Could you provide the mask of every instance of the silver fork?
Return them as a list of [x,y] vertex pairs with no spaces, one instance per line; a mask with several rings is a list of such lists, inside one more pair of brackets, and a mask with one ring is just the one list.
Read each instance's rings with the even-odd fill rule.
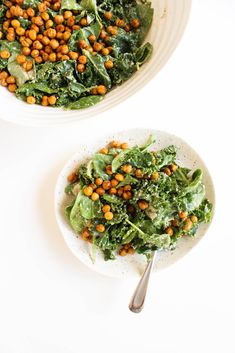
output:
[[146,268],[139,282],[131,299],[129,306],[129,308],[132,312],[137,313],[141,312],[143,308],[146,295],[150,276],[154,262],[155,262],[156,252],[154,252],[151,260],[146,267]]

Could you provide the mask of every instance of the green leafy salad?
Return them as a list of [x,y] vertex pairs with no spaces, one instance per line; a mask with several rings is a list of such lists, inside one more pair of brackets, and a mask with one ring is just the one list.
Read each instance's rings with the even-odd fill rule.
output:
[[29,104],[39,104],[45,106],[63,107],[67,109],[78,109],[90,107],[100,102],[109,91],[130,78],[150,57],[152,53],[152,45],[148,42],[144,44],[145,38],[151,26],[153,15],[153,9],[149,0],[0,0],[0,84],[16,95],[20,99],[25,101]]
[[69,183],[65,190],[71,199],[69,204],[65,209],[65,213],[70,224],[74,231],[86,241],[90,241],[103,252],[105,260],[115,259],[117,254],[124,256],[136,252],[150,257],[152,251],[166,249],[174,249],[179,238],[183,236],[195,236],[200,223],[207,223],[211,221],[212,205],[205,197],[205,187],[202,181],[203,172],[199,169],[192,171],[176,163],[177,148],[173,145],[158,151],[153,151],[149,148],[154,142],[151,135],[145,146],[128,147],[127,143],[121,143],[113,141],[93,156],[86,164],[82,164],[77,170],[68,176]]

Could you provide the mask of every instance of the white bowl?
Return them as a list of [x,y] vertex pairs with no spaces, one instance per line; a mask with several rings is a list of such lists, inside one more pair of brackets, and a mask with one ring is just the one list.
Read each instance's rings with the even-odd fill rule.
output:
[[[157,150],[172,144],[176,145],[178,149],[177,158],[179,164],[194,170],[200,167],[203,171],[203,181],[206,187],[206,197],[212,202],[215,208],[215,197],[213,183],[210,175],[203,161],[197,153],[184,141],[178,137],[165,132],[155,130],[143,129],[132,129],[112,135],[106,137],[94,142],[90,142],[85,146],[78,146],[77,153],[70,159],[61,172],[58,178],[55,193],[55,213],[57,222],[66,243],[74,255],[82,262],[93,270],[106,275],[114,277],[133,276],[137,275],[142,272],[146,265],[146,260],[144,255],[135,254],[131,256],[119,257],[113,261],[104,261],[102,254],[97,249],[96,260],[94,264],[91,259],[91,245],[83,241],[80,236],[77,237],[64,216],[64,208],[67,196],[65,195],[64,190],[67,183],[67,177],[76,167],[89,158],[98,150],[111,140],[127,141],[130,145],[145,143],[149,135],[153,134],[156,139],[156,143],[151,147]],[[204,224],[199,226],[196,238],[188,237],[184,237],[180,239],[175,250],[171,251],[159,252],[157,258],[156,265],[157,269],[162,269],[172,264],[181,258],[193,248],[202,238],[210,224]]]
[[86,109],[74,111],[65,111],[60,108],[56,108],[42,107],[38,105],[29,105],[17,99],[14,95],[10,93],[4,88],[0,86],[0,101],[1,105],[0,118],[14,123],[32,126],[45,126],[63,124],[91,117],[108,109],[120,103],[132,95],[150,81],[159,71],[167,61],[176,47],[183,33],[189,16],[191,5],[191,0],[152,0],[152,5],[154,8],[154,17],[151,29],[146,39],[153,44],[154,48],[153,54],[150,60],[128,81],[108,94],[102,102],[93,107]]

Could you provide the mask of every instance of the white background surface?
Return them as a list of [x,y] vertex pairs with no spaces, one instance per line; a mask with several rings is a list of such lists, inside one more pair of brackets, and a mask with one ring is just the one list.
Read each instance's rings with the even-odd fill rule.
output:
[[[234,203],[234,103],[235,61],[234,44],[235,22],[235,2],[231,0],[216,1],[208,0],[194,0],[190,21],[183,39],[169,62],[156,78],[143,90],[121,105],[102,115],[69,127],[42,129],[25,128],[0,122],[0,223],[0,353],[36,353],[117,352],[178,353],[219,352],[234,353],[235,302],[234,277],[235,264]],[[189,254],[174,266],[155,274],[152,279],[144,312],[137,315],[128,311],[127,306],[136,282],[107,278],[90,271],[78,262],[65,246],[54,219],[53,206],[54,186],[59,172],[69,157],[75,152],[78,141],[86,143],[90,140],[116,130],[134,126],[153,127],[175,133],[188,141],[203,156],[214,179],[217,196],[216,215],[212,226],[202,242]]]

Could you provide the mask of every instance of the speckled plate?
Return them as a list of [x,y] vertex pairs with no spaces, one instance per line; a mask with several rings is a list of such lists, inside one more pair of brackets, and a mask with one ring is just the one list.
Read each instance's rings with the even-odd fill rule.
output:
[[[91,259],[91,245],[83,240],[79,235],[77,238],[74,232],[69,225],[65,218],[63,211],[66,201],[66,197],[64,190],[67,183],[67,176],[78,166],[83,162],[88,159],[98,150],[112,140],[118,140],[123,142],[127,142],[132,145],[145,143],[150,134],[154,135],[156,142],[151,148],[157,150],[172,144],[176,145],[178,149],[177,159],[178,163],[191,169],[201,168],[204,173],[203,181],[206,187],[206,195],[214,205],[215,203],[215,197],[213,183],[210,175],[201,157],[184,141],[180,138],[166,132],[146,129],[131,129],[111,135],[93,142],[86,146],[78,146],[78,152],[68,161],[58,177],[55,193],[55,213],[57,222],[66,243],[74,255],[83,263],[92,269],[102,274],[114,277],[133,276],[137,275],[142,272],[146,264],[145,256],[137,254],[119,257],[114,261],[104,261],[101,253],[97,249],[95,264]],[[156,267],[161,270],[174,263],[188,253],[202,238],[210,225],[200,225],[196,238],[184,237],[178,243],[177,248],[173,251],[165,251],[159,252]]]

